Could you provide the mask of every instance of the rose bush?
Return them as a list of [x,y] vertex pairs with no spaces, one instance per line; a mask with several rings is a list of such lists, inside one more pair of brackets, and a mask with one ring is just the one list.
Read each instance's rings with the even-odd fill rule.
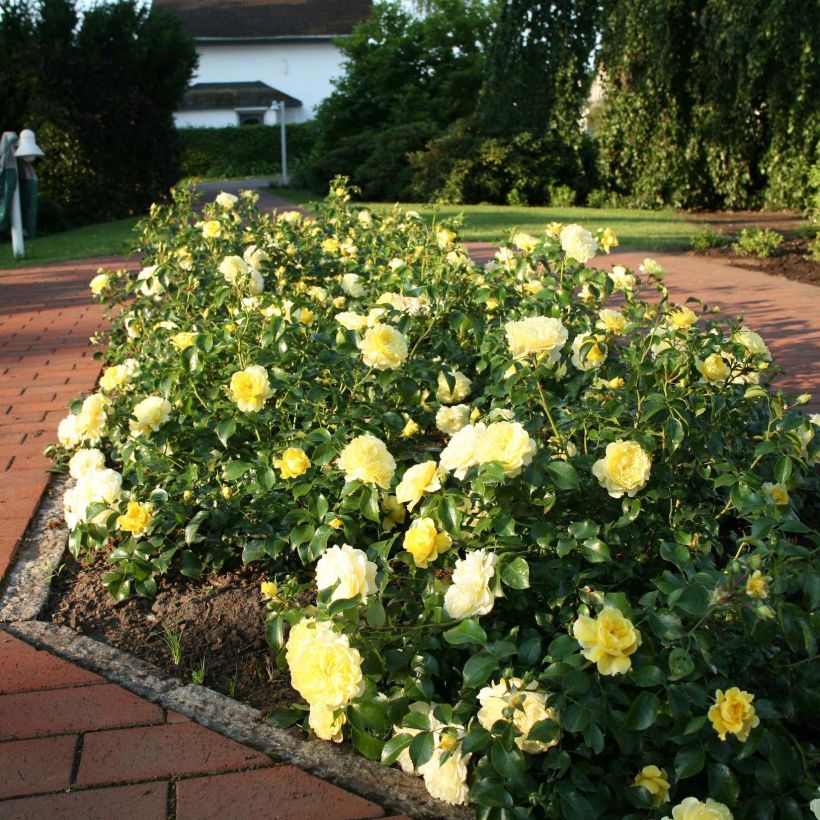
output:
[[[432,794],[453,803],[470,802],[484,818],[801,817],[815,793],[817,689],[818,422],[767,386],[776,368],[762,339],[737,321],[718,321],[705,306],[671,304],[659,265],[647,259],[638,274],[617,265],[611,275],[583,264],[618,239],[553,223],[542,238],[520,236],[479,270],[458,243],[455,225],[429,227],[412,212],[380,216],[351,208],[348,189],[338,180],[316,216],[259,214],[250,195],[216,201],[195,218],[189,191],[178,190],[171,205],[154,207],[142,226],[143,274],[109,271],[97,297],[115,306],[101,393],[76,401],[61,426],[55,458],[86,484],[66,499],[74,554],[103,552],[111,570],[104,580],[115,599],[155,593],[157,575],[176,571],[192,578],[241,562],[266,568],[267,641],[306,703],[275,711],[279,723],[297,722],[326,740],[349,739],[362,754],[419,774]],[[104,494],[92,477],[108,470]]]

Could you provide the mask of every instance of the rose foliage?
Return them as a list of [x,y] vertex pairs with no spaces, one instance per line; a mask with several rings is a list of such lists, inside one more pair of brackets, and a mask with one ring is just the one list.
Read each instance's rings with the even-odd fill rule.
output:
[[350,207],[348,189],[338,179],[316,217],[259,214],[251,196],[222,195],[195,217],[190,192],[178,190],[171,205],[154,208],[142,225],[143,271],[106,271],[93,280],[97,295],[115,308],[100,392],[73,403],[54,452],[78,480],[66,499],[74,554],[102,552],[111,568],[105,581],[114,598],[155,594],[158,574],[177,572],[195,578],[239,561],[266,569],[267,640],[305,702],[275,711],[280,724],[297,723],[328,741],[349,740],[364,755],[421,775],[430,793],[451,803],[471,803],[484,818],[802,817],[816,791],[818,692],[816,634],[820,579],[817,566],[818,417],[807,417],[767,385],[776,368],[762,339],[739,321],[718,320],[705,306],[671,304],[659,265],[647,259],[640,272],[590,269],[592,256],[616,242],[610,231],[595,238],[576,226],[551,225],[542,238],[517,234],[483,270],[471,263],[451,226],[428,226],[410,211],[379,216]]

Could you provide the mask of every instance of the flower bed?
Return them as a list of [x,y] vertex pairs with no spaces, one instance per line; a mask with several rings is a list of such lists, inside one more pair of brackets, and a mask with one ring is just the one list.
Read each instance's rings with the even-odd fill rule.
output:
[[577,226],[550,225],[543,240],[518,233],[483,271],[472,266],[451,225],[428,228],[412,213],[380,217],[350,208],[345,184],[337,181],[315,221],[290,212],[271,217],[255,210],[252,196],[221,195],[196,222],[189,193],[179,189],[171,206],[155,207],[141,228],[146,267],[137,275],[103,271],[91,284],[98,296],[117,306],[99,393],[76,401],[60,428],[57,455],[78,481],[64,499],[74,555],[103,552],[111,569],[104,581],[115,599],[156,594],[156,577],[171,571],[193,578],[243,562],[266,569],[267,641],[305,703],[275,709],[270,718],[285,726],[298,722],[326,741],[349,739],[362,754],[422,775],[430,793],[451,803],[473,803],[480,817],[800,817],[816,789],[811,773],[818,759],[808,719],[817,717],[816,610],[820,592],[817,564],[818,418],[808,419],[765,386],[774,367],[762,338],[737,322],[715,322],[706,309],[668,304],[662,270],[648,259],[638,274],[616,266],[610,274],[585,267],[592,255],[618,241],[606,230],[595,238]]

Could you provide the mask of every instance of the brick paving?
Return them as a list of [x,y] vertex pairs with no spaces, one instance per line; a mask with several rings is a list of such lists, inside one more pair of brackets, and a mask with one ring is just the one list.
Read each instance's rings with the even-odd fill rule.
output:
[[[274,817],[290,820],[351,820],[385,816],[383,808],[289,766],[276,765],[267,756],[195,724],[183,715],[164,710],[102,678],[0,631],[0,818],[91,818],[127,820],[229,818],[233,820]],[[6,571],[47,484],[49,461],[41,452],[55,437],[57,424],[71,399],[93,390],[101,367],[87,338],[105,326],[103,310],[89,299],[87,284],[99,265],[120,266],[123,260],[111,259],[0,271],[0,580]],[[694,295],[732,315],[744,311],[748,325],[761,333],[788,373],[779,383],[790,392],[815,392],[814,407],[820,406],[820,289],[735,268],[711,259],[652,254],[668,271],[666,281],[676,301]],[[604,268],[616,263],[637,267],[647,254],[622,252],[597,260]],[[490,246],[475,244],[469,247],[477,261],[491,257]]]
[[276,817],[280,820],[361,820],[385,817],[383,808],[291,766],[277,765],[266,755],[202,727],[184,716],[161,708],[92,673],[31,646],[0,629],[0,790],[0,817],[45,820],[57,818],[160,820],[246,820]]

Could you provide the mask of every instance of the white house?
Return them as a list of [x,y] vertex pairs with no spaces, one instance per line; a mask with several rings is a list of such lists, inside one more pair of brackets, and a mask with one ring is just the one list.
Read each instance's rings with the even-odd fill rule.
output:
[[194,40],[199,57],[198,70],[175,116],[177,127],[209,127],[276,122],[275,104],[285,102],[287,122],[301,122],[313,118],[316,107],[332,90],[331,80],[341,73],[342,55],[332,40],[349,34],[355,25],[370,16],[372,0],[153,0],[154,6],[177,14]]

